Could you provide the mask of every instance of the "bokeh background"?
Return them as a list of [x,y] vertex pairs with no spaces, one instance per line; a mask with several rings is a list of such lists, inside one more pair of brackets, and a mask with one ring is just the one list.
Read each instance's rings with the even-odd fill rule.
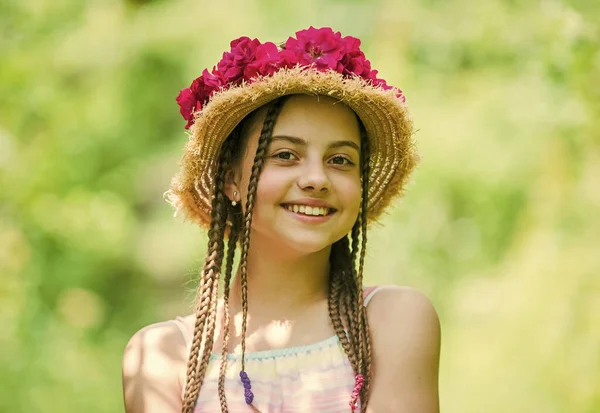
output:
[[453,0],[307,0],[292,2],[269,0],[93,0],[0,0],[0,412],[123,412],[120,373],[122,352],[129,337],[141,326],[190,312],[194,276],[203,259],[206,239],[201,230],[178,219],[163,198],[187,138],[174,96],[206,67],[216,64],[231,39],[245,35],[279,42],[308,25],[327,26],[362,39],[365,52],[382,76],[405,91],[413,114],[423,159],[406,196],[371,233],[367,270],[369,284],[393,283],[413,286],[425,292],[438,308],[443,328],[440,386],[442,412],[452,413],[600,413],[600,5],[599,1],[535,0]]

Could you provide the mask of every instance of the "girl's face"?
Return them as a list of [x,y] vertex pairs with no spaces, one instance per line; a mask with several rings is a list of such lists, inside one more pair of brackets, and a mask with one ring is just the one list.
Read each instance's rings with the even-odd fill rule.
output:
[[[354,112],[342,103],[326,97],[302,95],[293,95],[286,100],[273,129],[272,141],[266,152],[264,167],[259,179],[252,223],[252,237],[262,239],[275,246],[290,248],[302,253],[317,252],[329,246],[350,232],[358,216],[361,200],[360,148],[361,143],[359,124]],[[228,190],[229,196],[236,190],[241,197],[244,209],[251,171],[266,110],[261,110],[251,122],[247,135],[246,152],[238,169],[234,172],[236,185]]]

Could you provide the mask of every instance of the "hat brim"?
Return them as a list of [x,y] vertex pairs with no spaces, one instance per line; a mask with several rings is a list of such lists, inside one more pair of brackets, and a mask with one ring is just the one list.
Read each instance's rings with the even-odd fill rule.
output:
[[180,166],[180,172],[173,178],[170,189],[167,193],[168,201],[188,219],[208,228],[211,220],[211,202],[220,149],[223,143],[239,123],[254,110],[282,96],[300,94],[329,96],[340,101],[353,110],[364,124],[370,144],[370,163],[368,215],[369,222],[376,221],[393,199],[403,194],[408,177],[418,162],[418,157],[412,137],[413,132],[412,125],[405,103],[397,97],[395,90],[384,90],[357,77],[347,78],[334,71],[321,72],[314,69],[296,68],[282,69],[270,76],[260,78],[249,84],[243,84],[229,88],[214,95],[206,106],[197,114]]

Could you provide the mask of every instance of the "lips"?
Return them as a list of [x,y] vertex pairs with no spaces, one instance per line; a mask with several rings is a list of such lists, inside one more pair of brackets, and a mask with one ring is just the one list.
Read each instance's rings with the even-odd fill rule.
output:
[[330,215],[337,211],[336,209],[325,203],[321,201],[313,201],[305,203],[287,203],[281,204],[281,206],[291,212],[305,216],[322,217]]
[[335,209],[326,207],[316,206],[303,205],[293,204],[283,204],[282,206],[292,212],[301,214],[309,216],[325,216],[329,215],[335,211]]

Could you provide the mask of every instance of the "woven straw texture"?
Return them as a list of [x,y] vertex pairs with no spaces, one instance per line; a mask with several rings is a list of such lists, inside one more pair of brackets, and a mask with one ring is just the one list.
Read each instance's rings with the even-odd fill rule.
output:
[[368,217],[370,223],[378,219],[392,200],[402,194],[408,178],[419,160],[412,137],[413,133],[412,123],[405,104],[396,95],[396,91],[372,86],[360,78],[346,78],[334,71],[321,72],[311,69],[298,67],[290,69],[282,69],[271,76],[260,78],[252,83],[235,86],[214,95],[206,106],[197,114],[180,166],[180,172],[173,178],[170,189],[166,194],[167,200],[188,219],[206,228],[210,224],[213,181],[217,168],[218,156],[222,144],[239,122],[256,109],[281,96],[296,94],[323,95],[332,97],[344,103],[354,111],[364,124],[370,142],[370,163]]

